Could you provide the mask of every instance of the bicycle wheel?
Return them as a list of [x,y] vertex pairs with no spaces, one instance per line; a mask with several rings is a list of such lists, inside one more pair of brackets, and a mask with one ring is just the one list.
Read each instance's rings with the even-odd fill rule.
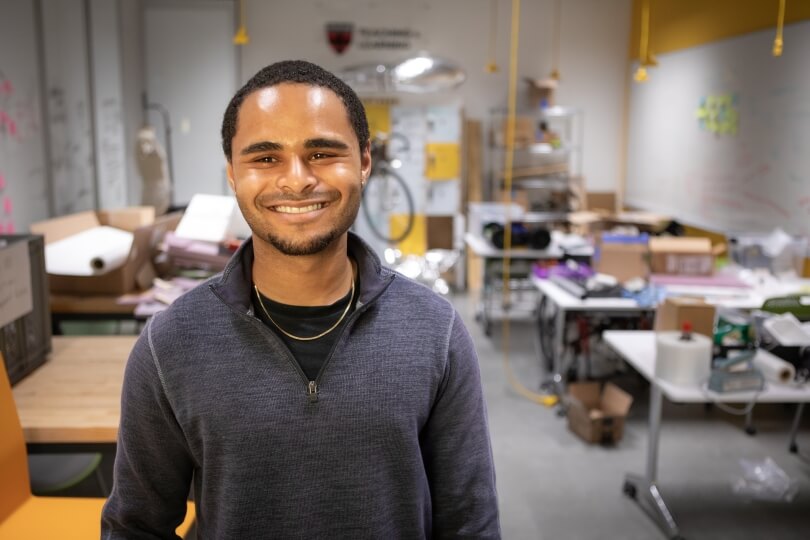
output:
[[[384,166],[373,172],[364,190],[361,202],[363,213],[370,230],[377,238],[389,243],[397,243],[407,238],[413,228],[415,220],[415,206],[413,197],[404,179],[391,168]],[[403,213],[408,217],[404,228],[400,234],[390,235],[389,224],[390,217],[396,209],[402,207],[401,201],[404,202],[405,211],[395,213]]]

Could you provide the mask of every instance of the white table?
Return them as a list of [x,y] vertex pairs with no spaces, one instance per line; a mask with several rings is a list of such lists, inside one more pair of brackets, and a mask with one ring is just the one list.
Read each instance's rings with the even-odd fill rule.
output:
[[[532,261],[554,259],[559,259],[566,255],[581,257],[590,257],[594,250],[590,247],[582,247],[570,250],[563,249],[560,245],[552,243],[548,249],[542,250],[523,248],[515,248],[508,250],[497,249],[481,236],[466,232],[464,239],[467,246],[473,254],[484,259],[484,268],[483,285],[477,314],[481,321],[486,335],[490,335],[493,316],[498,312],[494,303],[497,292],[497,263],[508,257],[512,261],[520,260],[528,264]],[[525,290],[532,293],[531,298],[526,302],[519,305],[510,298],[504,300],[500,310],[503,315],[513,315],[521,312],[533,314],[536,304],[534,289],[530,282],[522,279],[527,287],[520,287],[515,283],[510,283],[510,291],[520,291]],[[531,275],[531,268],[528,273]]]
[[[564,395],[564,375],[568,367],[565,363],[565,346],[564,339],[567,314],[571,312],[585,312],[618,316],[636,317],[642,314],[655,312],[655,306],[639,306],[634,299],[620,298],[593,298],[579,299],[549,280],[533,276],[532,281],[540,293],[540,308],[545,309],[544,298],[556,309],[554,320],[553,337],[551,346],[552,380],[555,390],[560,396]],[[786,281],[768,277],[764,282],[755,284],[751,288],[689,285],[671,285],[659,286],[664,288],[668,296],[687,296],[703,297],[707,303],[720,307],[748,310],[761,308],[767,298],[797,293],[804,287],[810,287],[810,280],[800,279]]]
[[[541,294],[538,311],[546,309],[545,299],[553,305],[554,309],[553,322],[554,326],[551,346],[552,380],[555,392],[560,396],[565,395],[564,381],[568,366],[565,363],[565,328],[568,314],[572,312],[583,312],[635,317],[652,311],[656,308],[640,306],[634,299],[626,298],[591,298],[579,299],[549,280],[532,276],[532,281]],[[539,312],[541,318],[544,313]]]
[[769,382],[761,392],[739,392],[720,394],[695,386],[678,386],[659,379],[654,376],[656,352],[655,333],[651,331],[605,331],[602,336],[606,342],[646,379],[650,382],[649,426],[646,471],[644,475],[630,473],[625,476],[624,492],[632,497],[658,521],[664,531],[671,538],[679,538],[679,530],[657,486],[657,469],[662,405],[663,397],[678,403],[709,403],[714,401],[728,403],[750,403],[755,398],[757,403],[799,403],[792,427],[790,439],[791,449],[795,448],[795,439],[804,404],[810,401],[810,385],[780,385]]

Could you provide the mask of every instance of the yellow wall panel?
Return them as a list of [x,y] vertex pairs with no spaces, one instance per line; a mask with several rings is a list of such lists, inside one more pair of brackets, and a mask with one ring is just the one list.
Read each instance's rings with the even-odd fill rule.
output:
[[[650,0],[650,35],[649,48],[656,55],[712,42],[773,27],[775,33],[779,4],[778,0]],[[810,18],[810,0],[786,0],[785,25]],[[643,0],[634,0],[632,27],[630,43],[630,59],[637,59],[639,54],[640,14]],[[789,42],[785,42],[785,51],[790,47]]]
[[456,143],[428,143],[425,147],[426,156],[425,167],[425,177],[430,180],[446,180],[455,179],[460,177],[460,145]]
[[[397,244],[397,248],[401,251],[403,255],[424,255],[427,248],[426,220],[424,215],[418,214],[414,216],[414,224],[408,236]],[[408,221],[408,215],[404,214],[392,214],[389,219],[390,233],[390,237],[395,238],[403,233]]]
[[369,126],[369,133],[372,138],[380,134],[390,134],[391,130],[391,118],[389,105],[377,103],[364,103],[364,106]]

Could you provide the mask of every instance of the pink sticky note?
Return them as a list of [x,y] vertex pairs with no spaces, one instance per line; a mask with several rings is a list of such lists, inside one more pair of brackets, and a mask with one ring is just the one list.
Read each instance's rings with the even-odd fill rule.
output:
[[1,174],[0,175],[0,190],[1,190],[5,189],[6,185],[5,177]]
[[12,136],[16,136],[17,134],[17,126],[15,121],[11,120],[9,120],[8,125],[9,135]]
[[12,213],[13,207],[12,201],[10,197],[6,196],[3,201],[3,209],[6,215],[10,215]]
[[7,223],[6,228],[6,233],[9,234],[14,234],[15,230],[15,226],[13,221],[10,219]]

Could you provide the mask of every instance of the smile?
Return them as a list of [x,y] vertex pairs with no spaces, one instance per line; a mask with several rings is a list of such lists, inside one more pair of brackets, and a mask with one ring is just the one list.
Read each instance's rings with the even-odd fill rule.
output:
[[276,212],[288,214],[298,214],[316,211],[321,209],[328,205],[326,203],[317,203],[309,205],[299,207],[293,206],[276,206],[271,208]]

